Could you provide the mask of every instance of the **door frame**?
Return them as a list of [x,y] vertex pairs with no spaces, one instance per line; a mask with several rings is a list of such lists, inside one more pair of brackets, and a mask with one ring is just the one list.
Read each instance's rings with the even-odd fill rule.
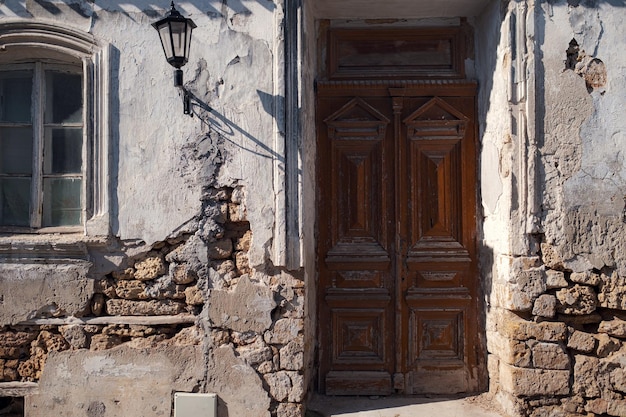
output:
[[[319,92],[324,89],[325,94],[334,94],[339,95],[346,94],[346,89],[355,90],[356,83],[363,89],[369,89],[371,95],[372,88],[380,96],[400,97],[404,94],[414,94],[418,90],[420,95],[445,96],[462,96],[471,95],[475,98],[474,105],[474,113],[475,117],[473,125],[475,145],[474,149],[475,167],[475,190],[474,203],[476,216],[474,230],[475,255],[476,257],[474,269],[475,279],[475,293],[473,309],[477,316],[477,327],[479,335],[475,338],[479,344],[473,351],[476,356],[476,380],[474,392],[484,390],[487,385],[486,354],[484,319],[484,304],[480,282],[479,257],[477,235],[479,230],[478,217],[479,210],[478,203],[479,184],[478,167],[479,148],[478,143],[478,118],[476,102],[477,83],[459,78],[433,81],[434,77],[424,79],[423,73],[409,80],[405,73],[400,80],[396,75],[384,80],[369,79],[372,74],[367,74],[360,79],[358,77],[350,79],[342,75],[339,80],[317,81],[315,101],[317,111]],[[320,364],[319,374],[317,379],[319,392],[324,392],[325,388],[324,374],[325,374],[323,353],[325,340],[322,331],[321,308],[324,289],[319,283],[318,279],[316,300],[317,320],[316,331],[317,339],[320,344],[317,359]],[[408,382],[404,380],[404,375],[395,375],[392,382],[392,386],[396,393],[403,393],[405,387]],[[321,259],[319,252],[319,225],[318,223],[317,243],[318,253],[316,270],[319,276]],[[319,200],[316,205],[316,222],[319,223],[320,206]],[[316,117],[316,129],[326,129]],[[320,187],[320,174],[316,172],[317,189]],[[319,171],[319,147],[316,158],[316,166]],[[354,32],[362,33],[363,29],[355,29]],[[405,354],[398,351],[397,356]],[[399,301],[400,294],[395,295]],[[336,63],[330,64],[337,67]]]

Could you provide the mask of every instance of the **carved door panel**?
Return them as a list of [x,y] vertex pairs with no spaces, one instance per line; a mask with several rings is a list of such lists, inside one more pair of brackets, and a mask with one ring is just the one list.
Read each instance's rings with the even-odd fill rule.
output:
[[328,394],[450,393],[476,391],[482,381],[477,309],[477,278],[475,257],[476,201],[474,98],[475,85],[469,84],[413,85],[401,87],[380,83],[358,84],[330,82],[320,83],[318,93],[318,228],[320,389]]

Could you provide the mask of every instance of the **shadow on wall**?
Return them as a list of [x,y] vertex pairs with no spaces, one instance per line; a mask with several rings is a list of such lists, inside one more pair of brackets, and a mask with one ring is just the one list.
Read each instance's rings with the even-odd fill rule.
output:
[[110,169],[110,206],[111,214],[110,218],[111,224],[111,231],[119,232],[119,209],[118,190],[119,180],[120,150],[119,141],[120,137],[119,122],[120,103],[119,98],[119,77],[120,51],[111,45],[110,50],[110,81],[108,93],[109,94],[110,116],[110,124],[109,128],[110,138],[110,153],[109,157]]
[[[130,17],[134,14],[141,13],[152,19],[164,15],[170,4],[170,0],[135,0],[121,1],[99,0],[90,1],[86,0],[78,0],[66,5],[56,2],[41,0],[35,0],[33,2],[54,16],[73,10],[79,17],[86,18],[97,16],[99,11],[104,10],[111,12],[120,12]],[[205,14],[211,17],[225,17],[223,11],[224,4],[235,13],[247,15],[252,13],[250,9],[243,4],[252,2],[245,0],[184,0],[175,5],[181,13],[189,16]],[[0,7],[0,17],[33,17],[26,7],[26,3],[20,0],[6,0]],[[273,1],[256,1],[254,2],[272,12],[276,7]]]
[[[280,170],[284,172],[284,157],[243,129],[225,116],[214,109],[206,102],[191,91],[187,91],[191,99],[191,116],[195,116],[210,129],[219,134],[222,138],[235,146],[262,158],[275,159],[280,162]],[[238,133],[255,145],[248,147],[229,139],[229,137],[234,137]],[[263,102],[264,108],[266,105],[265,100],[271,95],[258,91]],[[271,114],[267,107],[265,110]]]

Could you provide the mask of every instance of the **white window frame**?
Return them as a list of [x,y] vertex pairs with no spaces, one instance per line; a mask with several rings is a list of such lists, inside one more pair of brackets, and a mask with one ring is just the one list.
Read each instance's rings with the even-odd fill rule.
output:
[[[110,170],[110,105],[109,101],[110,77],[110,47],[97,42],[90,34],[73,29],[30,20],[18,19],[3,19],[0,23],[0,66],[9,65],[16,69],[18,64],[43,65],[78,65],[82,67],[83,81],[83,147],[82,226],[74,226],[35,228],[0,227],[0,233],[6,234],[27,233],[48,234],[67,233],[82,234],[86,236],[110,236],[110,194],[109,190]],[[43,133],[34,133],[35,140],[43,140]],[[36,220],[31,219],[31,225],[38,225]],[[33,129],[37,129],[35,123],[33,119]],[[40,169],[42,162],[38,160]],[[33,172],[33,179],[37,173]]]

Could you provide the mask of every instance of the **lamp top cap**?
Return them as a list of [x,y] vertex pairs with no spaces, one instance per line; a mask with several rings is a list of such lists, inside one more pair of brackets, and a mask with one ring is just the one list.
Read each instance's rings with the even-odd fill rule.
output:
[[174,1],[171,1],[171,8],[168,12],[166,16],[162,19],[152,24],[153,27],[158,28],[162,23],[172,21],[185,21],[189,25],[190,25],[192,29],[197,27],[193,20],[182,16],[180,12],[175,8]]

